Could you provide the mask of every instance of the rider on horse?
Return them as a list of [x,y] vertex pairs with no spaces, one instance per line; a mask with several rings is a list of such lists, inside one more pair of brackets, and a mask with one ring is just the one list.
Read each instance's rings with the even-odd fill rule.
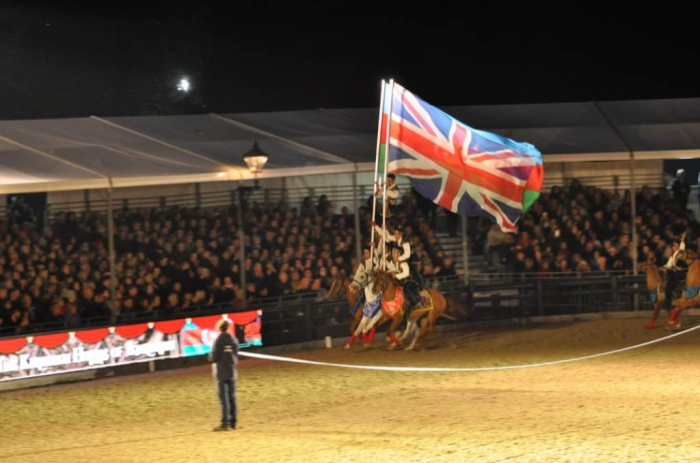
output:
[[686,233],[684,232],[679,241],[675,241],[673,244],[673,253],[666,264],[662,267],[667,273],[665,308],[670,310],[673,297],[673,293],[678,285],[683,281],[684,281],[687,273],[687,264],[679,258],[680,251],[684,251],[686,247],[685,242]]
[[406,315],[421,303],[419,292],[423,289],[417,280],[415,271],[411,271],[411,268],[406,261],[401,261],[401,248],[394,244],[392,247],[392,261],[388,267],[389,272],[393,273],[399,284],[403,286],[404,292],[410,303]]
[[[419,270],[419,265],[420,261],[417,256],[413,251],[412,247],[409,241],[405,236],[404,228],[400,223],[394,227],[394,233],[392,235],[387,232],[384,236],[385,241],[388,243],[395,243],[400,251],[399,261],[408,263],[415,280],[422,289],[426,285]],[[375,230],[382,236],[382,229],[376,225]]]
[[[398,203],[398,199],[400,195],[400,191],[396,183],[396,178],[394,174],[387,174],[387,204],[389,211],[387,218],[394,216],[397,212]],[[377,186],[377,194],[382,193],[382,188]]]

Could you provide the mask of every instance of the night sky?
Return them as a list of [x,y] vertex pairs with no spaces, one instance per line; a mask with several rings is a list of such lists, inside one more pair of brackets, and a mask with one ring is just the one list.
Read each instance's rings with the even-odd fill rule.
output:
[[[431,2],[411,11],[404,2],[361,10],[354,2],[288,2],[288,7],[264,7],[265,2],[229,2],[224,6],[206,2],[90,2],[0,2],[0,120],[16,119],[260,111],[377,106],[380,78],[389,76],[435,105],[495,104],[691,97],[700,96],[700,78],[697,72],[698,42],[694,15],[677,10],[667,14],[659,3],[651,7],[627,6],[618,10],[568,2],[540,11],[530,6],[514,8],[500,1],[491,7],[475,6],[466,2]],[[182,76],[190,77],[193,87],[188,95],[175,88]]]

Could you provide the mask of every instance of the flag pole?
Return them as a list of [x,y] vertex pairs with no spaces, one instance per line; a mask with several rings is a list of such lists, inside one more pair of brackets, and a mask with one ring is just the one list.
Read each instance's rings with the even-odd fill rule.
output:
[[378,168],[380,159],[381,147],[382,118],[383,114],[386,83],[384,79],[381,80],[381,93],[379,110],[377,142],[376,146],[374,178],[372,196],[373,200],[372,211],[372,225],[370,233],[371,237],[370,254],[370,262],[373,262],[374,254],[374,235],[375,237],[374,224],[376,221],[376,205],[377,199],[376,195],[378,183]]
[[393,102],[394,80],[390,79],[389,106],[389,114],[387,120],[386,151],[385,149],[383,176],[383,195],[382,234],[383,254],[382,269],[386,271],[386,231],[387,199],[388,199],[387,192],[387,173],[388,161],[390,153],[391,125],[393,114]]

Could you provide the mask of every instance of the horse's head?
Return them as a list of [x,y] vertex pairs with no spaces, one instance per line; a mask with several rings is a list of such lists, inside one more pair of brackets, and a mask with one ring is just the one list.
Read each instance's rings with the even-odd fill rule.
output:
[[330,289],[326,295],[326,299],[332,299],[343,295],[347,292],[350,282],[345,278],[339,276],[334,278]]
[[375,294],[383,293],[387,288],[394,280],[393,275],[387,272],[382,271],[375,273],[373,281],[372,290]]

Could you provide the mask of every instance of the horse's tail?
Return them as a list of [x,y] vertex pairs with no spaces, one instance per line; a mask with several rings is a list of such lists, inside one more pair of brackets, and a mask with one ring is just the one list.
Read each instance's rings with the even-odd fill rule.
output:
[[464,308],[460,303],[451,298],[446,297],[447,306],[446,307],[446,315],[454,317],[457,319],[463,319],[470,318],[472,314],[472,311]]

